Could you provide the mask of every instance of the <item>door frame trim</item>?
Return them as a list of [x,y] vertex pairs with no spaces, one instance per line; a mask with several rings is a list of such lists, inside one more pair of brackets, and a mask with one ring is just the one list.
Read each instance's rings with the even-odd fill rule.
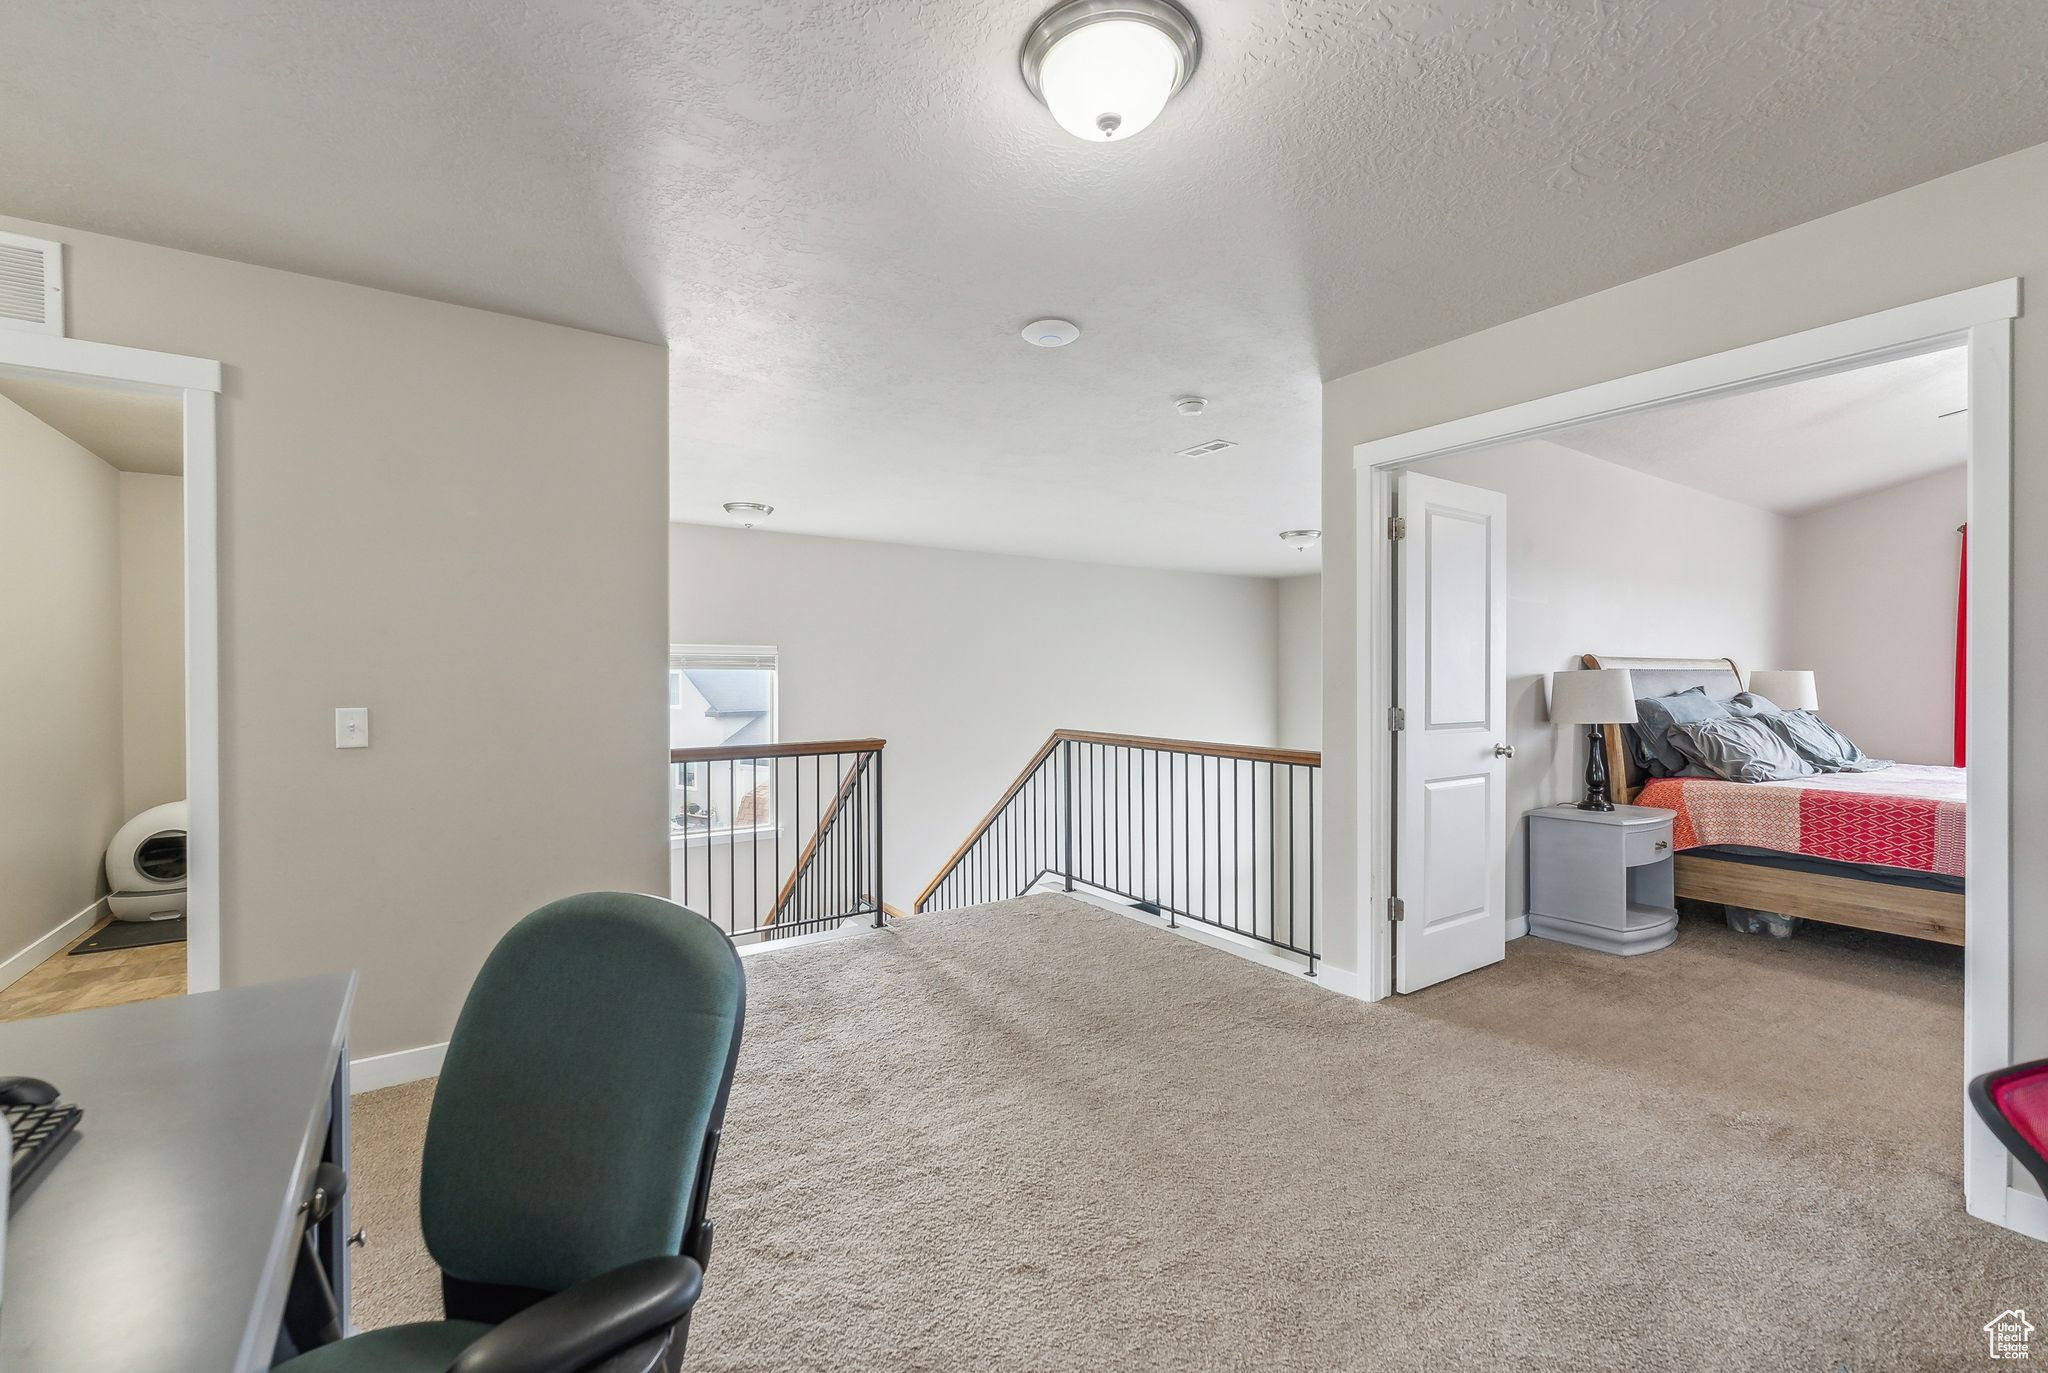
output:
[[[1383,533],[1392,509],[1394,472],[1427,459],[1719,393],[1737,392],[1960,344],[1969,347],[1970,391],[1967,707],[1973,764],[1967,773],[1970,832],[1966,885],[1964,1080],[2012,1060],[2011,694],[2012,320],[2021,314],[2020,281],[2011,278],[1360,444],[1353,449],[1358,521],[1358,811],[1359,975],[1363,1000],[1378,1000],[1392,994],[1394,929],[1386,914],[1392,835],[1393,752],[1385,724],[1392,701],[1392,544]],[[2048,1224],[2048,1207],[2010,1185],[2006,1154],[1966,1106],[1958,1083],[1957,1108],[1964,1113],[1964,1192],[1969,1214],[2028,1233]]]
[[0,371],[100,383],[177,395],[181,400],[183,451],[184,612],[186,788],[188,807],[187,936],[186,980],[188,993],[216,990],[221,986],[221,754],[218,543],[218,395],[223,388],[223,368],[217,361],[27,331],[0,330]]

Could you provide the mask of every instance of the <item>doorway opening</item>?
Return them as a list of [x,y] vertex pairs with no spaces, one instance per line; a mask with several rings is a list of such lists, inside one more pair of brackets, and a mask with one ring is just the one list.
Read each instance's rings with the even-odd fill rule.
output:
[[[1491,464],[1528,463],[1517,475],[1531,521],[1564,531],[1567,553],[1536,578],[1526,605],[1501,595],[1501,613],[1532,625],[1518,647],[1540,656],[1550,648],[1545,634],[1575,639],[1540,670],[1527,669],[1503,691],[1500,712],[1484,722],[1500,749],[1540,741],[1536,758],[1510,783],[1511,758],[1500,757],[1489,804],[1498,804],[1516,835],[1516,853],[1502,852],[1497,887],[1485,893],[1487,916],[1506,935],[1522,933],[1531,905],[1530,887],[1546,877],[1541,854],[1532,860],[1520,802],[1569,803],[1582,795],[1589,739],[1572,707],[1560,712],[1573,726],[1553,725],[1546,700],[1561,673],[1634,669],[1653,689],[1694,690],[1723,704],[1750,688],[1752,669],[1777,669],[1758,681],[1799,699],[1765,704],[1826,718],[1831,698],[1893,754],[1927,754],[1931,712],[1933,738],[1966,736],[1969,768],[1954,771],[1957,805],[1929,796],[1912,800],[1926,823],[1917,839],[1926,866],[1961,872],[1927,872],[1889,897],[1881,884],[1854,888],[1876,915],[1860,923],[1814,895],[1827,884],[1741,852],[1691,860],[1695,870],[1714,865],[1742,880],[1706,889],[1721,904],[1768,929],[1771,916],[1789,915],[1816,923],[1939,937],[1939,922],[1924,913],[1946,902],[1961,909],[1950,938],[1960,940],[1962,1063],[1941,1084],[1953,1097],[1936,1108],[1961,1111],[1964,1081],[2010,1058],[2011,897],[2008,858],[2008,744],[2010,413],[2009,321],[2017,312],[2017,285],[2008,281],[1359,447],[1360,529],[1374,529],[1401,515],[1400,484],[1462,470],[1468,478]],[[1792,614],[1755,610],[1719,624],[1645,613],[1642,600],[1659,580],[1647,570],[1784,584],[1786,568],[1754,552],[1725,556],[1734,536],[1722,531],[1720,559],[1689,556],[1685,544],[1697,531],[1680,521],[1630,518],[1630,512],[1579,499],[1545,507],[1535,493],[1563,496],[1570,484],[1538,480],[1540,467],[1603,461],[1582,449],[1607,444],[1606,460],[1634,482],[1674,447],[1669,441],[1682,411],[1703,414],[1710,399],[1721,406],[1722,428],[1734,408],[1784,406],[1798,384],[1810,394],[1886,380],[1899,393],[1921,395],[1899,381],[1908,374],[1931,379],[1923,396],[1957,382],[1961,401],[1929,412],[1926,423],[1963,426],[1957,464],[1898,477],[1926,482],[1926,492],[1893,492],[1921,523],[1946,500],[1962,500],[1968,515],[1947,524],[1945,569],[1918,578],[1921,593],[1949,598],[1951,615],[1891,607],[1921,638],[1944,639],[1935,669],[1955,674],[1949,691],[1901,691],[1906,656],[1920,673],[1926,650],[1902,647],[1903,629],[1886,634],[1895,656],[1873,667]],[[1416,886],[1438,870],[1411,860],[1398,805],[1414,791],[1397,793],[1409,737],[1389,727],[1407,676],[1395,635],[1408,601],[1397,572],[1416,558],[1389,539],[1382,555],[1360,558],[1363,655],[1361,813],[1378,819],[1366,831],[1360,887],[1372,916],[1361,921],[1368,991],[1381,995],[1426,985],[1428,977],[1403,977],[1402,941],[1426,947],[1427,920],[1454,913],[1423,895],[1423,930],[1416,929]],[[1642,774],[1624,750],[1623,717],[1598,726],[1620,800],[1656,802],[1643,810],[1671,816],[1657,832],[1614,837],[1618,864],[1680,864],[1706,831],[1670,799],[1672,788]],[[2038,1199],[2009,1187],[2006,1159],[1988,1133],[1970,1121],[1962,1166],[1966,1204],[1973,1215],[2041,1234]],[[1749,524],[1813,515],[1875,493],[1835,491],[1843,500],[1818,503],[1812,483],[1829,481],[1826,462],[1798,464],[1781,457],[1777,499],[1800,510],[1755,512]],[[1779,557],[1815,558],[1821,537],[1783,540]],[[1591,607],[1592,620],[1557,610],[1562,597]],[[1626,927],[1632,894],[1624,890],[1613,923]],[[1969,817],[1967,853],[1955,861],[1964,813]],[[1906,760],[1953,770],[1953,756]],[[1834,860],[1859,855],[1835,834]],[[1506,528],[1516,529],[1518,502],[1509,495]],[[1958,876],[1960,893],[1927,893]],[[1574,824],[1570,838],[1591,840],[1592,827]],[[1885,771],[1872,769],[1864,784],[1881,789]],[[1837,871],[1823,875],[1837,882],[1869,877]],[[1961,643],[1954,638],[1956,612],[1968,629]],[[1795,800],[1772,811],[1797,816]],[[1506,677],[1507,657],[1489,667]],[[1601,642],[1578,642],[1605,627]],[[1511,898],[1509,872],[1522,880]],[[1886,716],[1885,705],[1912,707]]]
[[9,724],[0,731],[0,796],[9,887],[0,916],[0,1020],[21,1019],[213,989],[220,981],[218,743],[214,516],[214,411],[218,364],[26,332],[0,332],[0,559],[7,563],[0,617],[12,650],[3,669]]

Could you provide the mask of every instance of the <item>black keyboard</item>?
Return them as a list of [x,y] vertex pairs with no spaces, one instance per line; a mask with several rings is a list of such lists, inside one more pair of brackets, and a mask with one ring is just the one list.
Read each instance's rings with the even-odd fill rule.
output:
[[12,1144],[10,1171],[10,1198],[19,1198],[38,1174],[55,1156],[82,1116],[81,1108],[61,1103],[42,1105],[7,1105],[0,1108],[7,1121]]

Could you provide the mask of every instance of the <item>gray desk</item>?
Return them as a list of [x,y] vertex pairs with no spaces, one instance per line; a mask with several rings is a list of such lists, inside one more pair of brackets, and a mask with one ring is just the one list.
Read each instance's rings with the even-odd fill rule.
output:
[[[330,975],[0,1025],[0,1073],[45,1077],[84,1112],[75,1145],[52,1165],[21,1201],[10,1222],[0,1312],[0,1368],[9,1373],[246,1373],[268,1367],[301,1232],[299,1210],[313,1170],[325,1155],[347,1167],[347,1024],[354,991],[353,974]],[[316,1236],[346,1302],[345,1209]]]

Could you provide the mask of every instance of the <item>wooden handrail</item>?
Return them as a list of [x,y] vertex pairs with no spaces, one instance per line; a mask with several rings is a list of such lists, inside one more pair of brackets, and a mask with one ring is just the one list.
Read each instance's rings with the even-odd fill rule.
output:
[[761,759],[873,752],[884,748],[886,741],[878,738],[690,748],[672,748],[670,758],[671,764],[725,761],[745,761]]
[[[873,753],[865,752],[839,783],[829,806],[821,813],[813,833],[801,851],[790,875],[782,885],[767,917],[762,923],[762,928],[772,927],[793,895],[801,878],[815,857],[816,851],[845,801],[866,769]],[[878,750],[882,741],[875,741]]]
[[913,901],[913,911],[921,912],[924,904],[1061,742],[1100,744],[1276,764],[1321,767],[1320,751],[1292,750],[1066,729],[1054,730],[996,802],[970,830],[966,838],[941,865],[936,875]]
[[1038,768],[1062,740],[1064,731],[1054,731],[989,810],[970,830],[967,837],[940,866],[937,874],[917,896],[912,903],[913,912],[921,912],[924,904],[940,885],[948,874],[1035,773]]
[[1122,746],[1240,760],[1304,766],[1321,766],[1320,751],[1233,745],[1208,742],[1070,730],[1055,731],[1054,739]]

